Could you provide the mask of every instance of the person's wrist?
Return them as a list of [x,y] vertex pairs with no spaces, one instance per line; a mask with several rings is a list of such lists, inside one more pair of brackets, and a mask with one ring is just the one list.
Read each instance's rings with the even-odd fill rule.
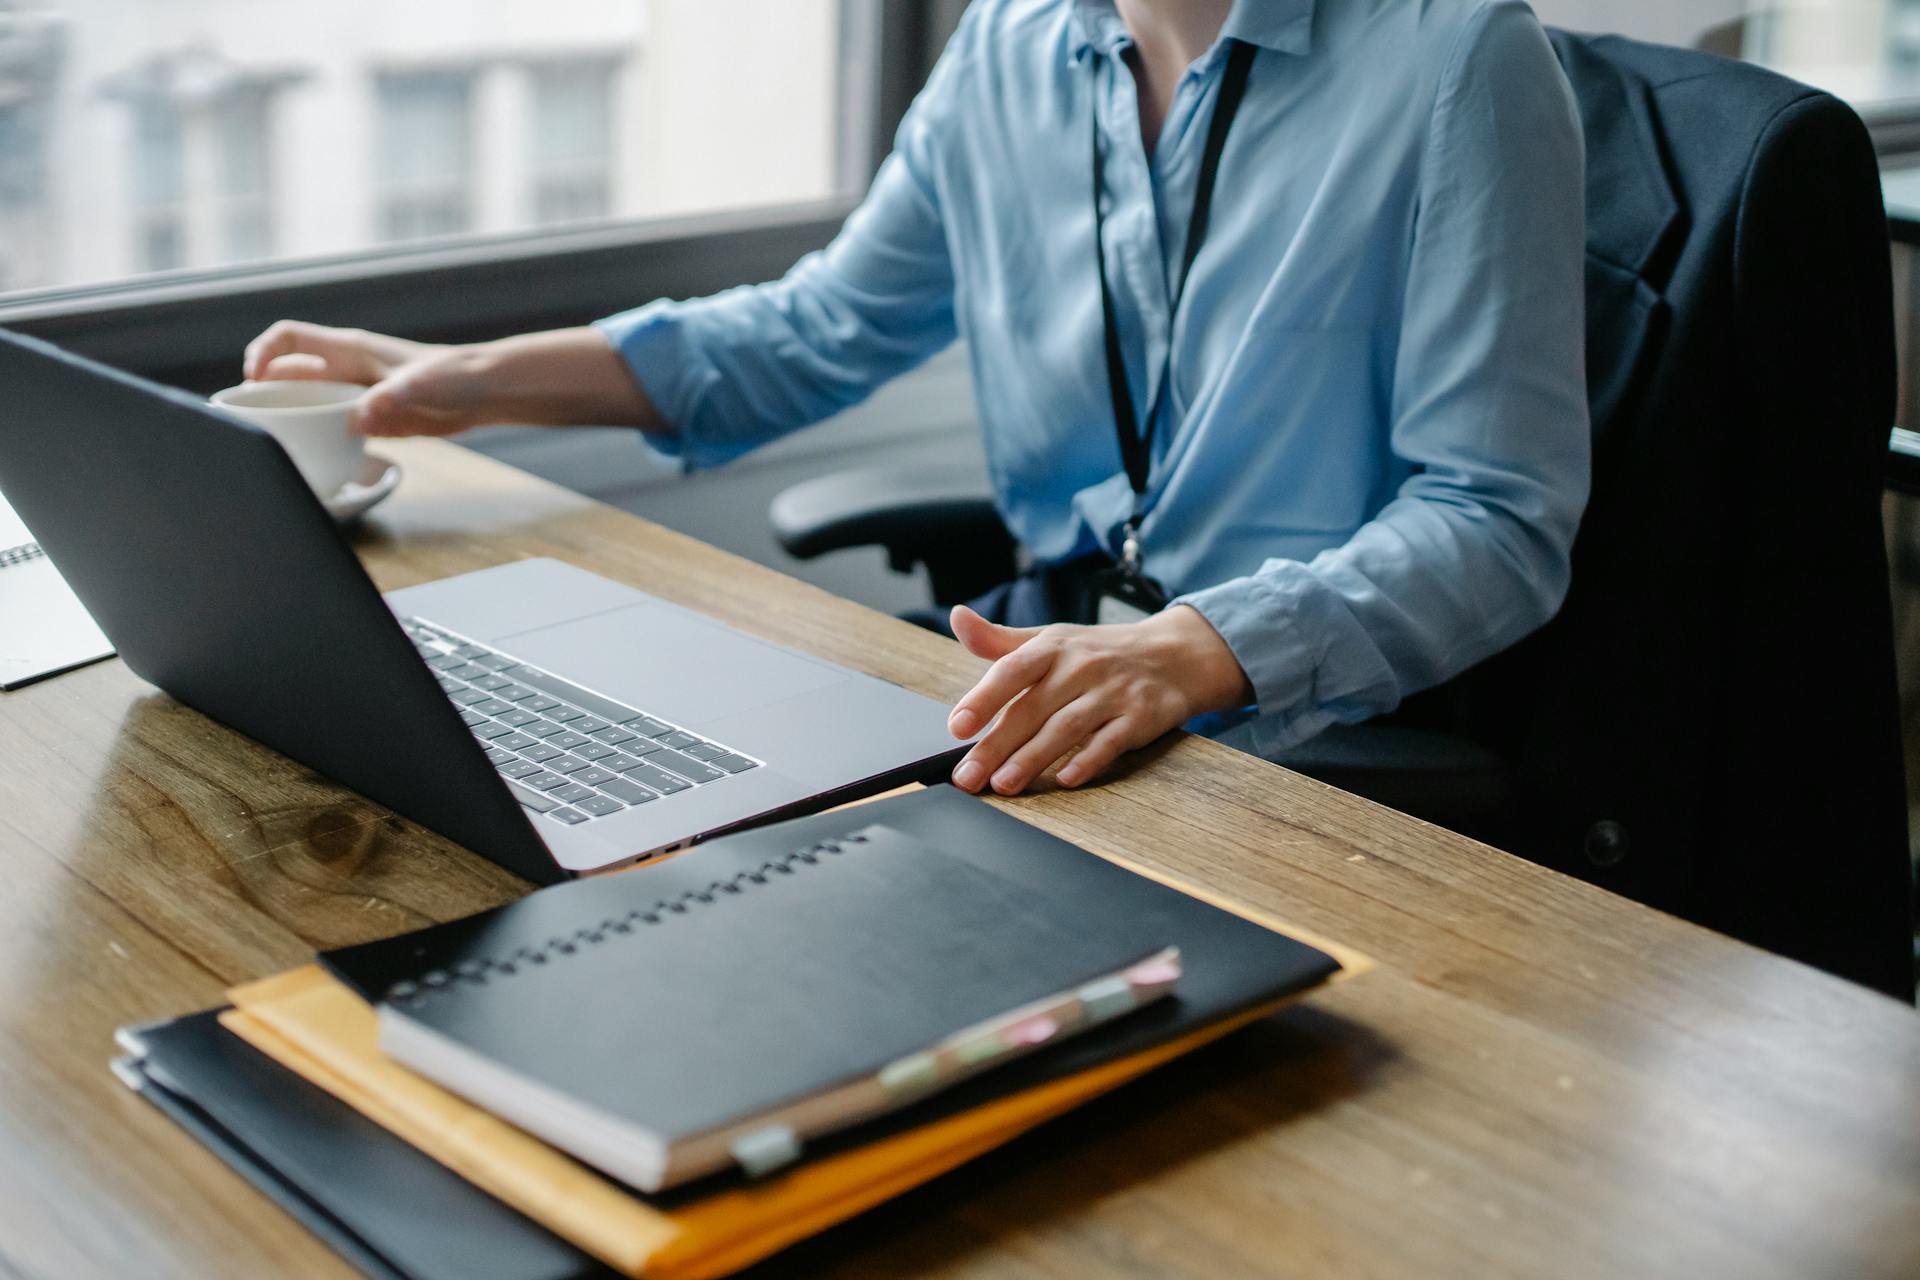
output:
[[430,348],[439,376],[439,397],[446,408],[458,411],[476,422],[509,420],[515,417],[514,394],[517,388],[508,368],[508,353],[497,341]]
[[1244,706],[1254,698],[1250,682],[1224,639],[1200,612],[1185,604],[1170,607],[1136,624],[1148,631],[1161,652],[1161,665],[1171,673],[1171,681],[1187,700],[1187,717]]
[[349,331],[369,358],[380,377],[384,378],[442,348],[438,345],[359,329]]

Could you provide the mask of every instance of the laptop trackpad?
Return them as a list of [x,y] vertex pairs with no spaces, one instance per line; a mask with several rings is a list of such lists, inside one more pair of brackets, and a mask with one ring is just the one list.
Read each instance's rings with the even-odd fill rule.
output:
[[811,691],[848,679],[847,673],[708,622],[665,604],[640,604],[495,640],[502,650],[605,695],[688,727]]

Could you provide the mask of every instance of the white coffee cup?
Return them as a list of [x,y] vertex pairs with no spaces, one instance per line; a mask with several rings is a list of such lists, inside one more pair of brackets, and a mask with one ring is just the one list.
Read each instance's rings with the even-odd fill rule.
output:
[[330,381],[278,380],[243,383],[214,393],[211,403],[264,429],[280,443],[315,493],[324,501],[335,497],[345,484],[359,476],[364,455],[362,438],[350,429],[353,407],[367,389],[360,385]]

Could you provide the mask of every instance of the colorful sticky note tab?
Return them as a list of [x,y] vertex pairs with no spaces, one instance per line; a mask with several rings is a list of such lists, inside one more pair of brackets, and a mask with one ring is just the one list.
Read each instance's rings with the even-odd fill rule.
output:
[[989,1032],[964,1041],[954,1046],[954,1055],[964,1065],[975,1065],[992,1059],[1004,1053],[1009,1046],[999,1032]]
[[751,1177],[759,1177],[792,1162],[798,1158],[801,1148],[800,1140],[789,1126],[775,1125],[740,1136],[731,1143],[731,1152],[745,1173]]
[[877,1076],[882,1087],[890,1092],[899,1092],[929,1087],[935,1084],[938,1078],[937,1062],[932,1054],[923,1052],[904,1057],[884,1066]]
[[1129,983],[1135,987],[1153,987],[1169,985],[1177,981],[1183,972],[1176,958],[1168,956],[1158,956],[1141,963],[1128,970],[1125,975]]
[[1127,1012],[1136,1005],[1136,997],[1132,986],[1125,976],[1116,976],[1098,980],[1081,987],[1077,993],[1090,1020],[1099,1021]]
[[1007,1043],[1014,1047],[1030,1047],[1044,1043],[1054,1037],[1060,1029],[1060,1023],[1052,1016],[1040,1015],[1022,1021],[1006,1029],[1003,1034]]

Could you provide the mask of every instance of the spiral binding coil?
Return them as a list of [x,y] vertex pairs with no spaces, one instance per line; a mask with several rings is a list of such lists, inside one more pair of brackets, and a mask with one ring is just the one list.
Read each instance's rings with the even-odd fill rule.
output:
[[38,543],[26,543],[11,547],[0,548],[0,568],[5,568],[45,556],[45,552]]
[[799,867],[817,864],[823,856],[840,856],[847,846],[866,843],[869,838],[863,831],[855,831],[795,850],[724,880],[715,880],[704,888],[687,891],[673,898],[658,899],[648,907],[636,908],[536,946],[521,947],[503,958],[468,959],[448,968],[433,969],[412,980],[402,980],[388,989],[384,1000],[398,1006],[416,1006],[434,991],[449,989],[460,982],[481,985],[491,977],[511,976],[525,966],[541,966],[577,952],[582,946],[598,944],[611,935],[630,935],[637,925],[658,925],[674,915],[687,915],[694,906],[710,904],[724,895],[739,895],[750,885],[765,885],[773,875],[794,875]]

